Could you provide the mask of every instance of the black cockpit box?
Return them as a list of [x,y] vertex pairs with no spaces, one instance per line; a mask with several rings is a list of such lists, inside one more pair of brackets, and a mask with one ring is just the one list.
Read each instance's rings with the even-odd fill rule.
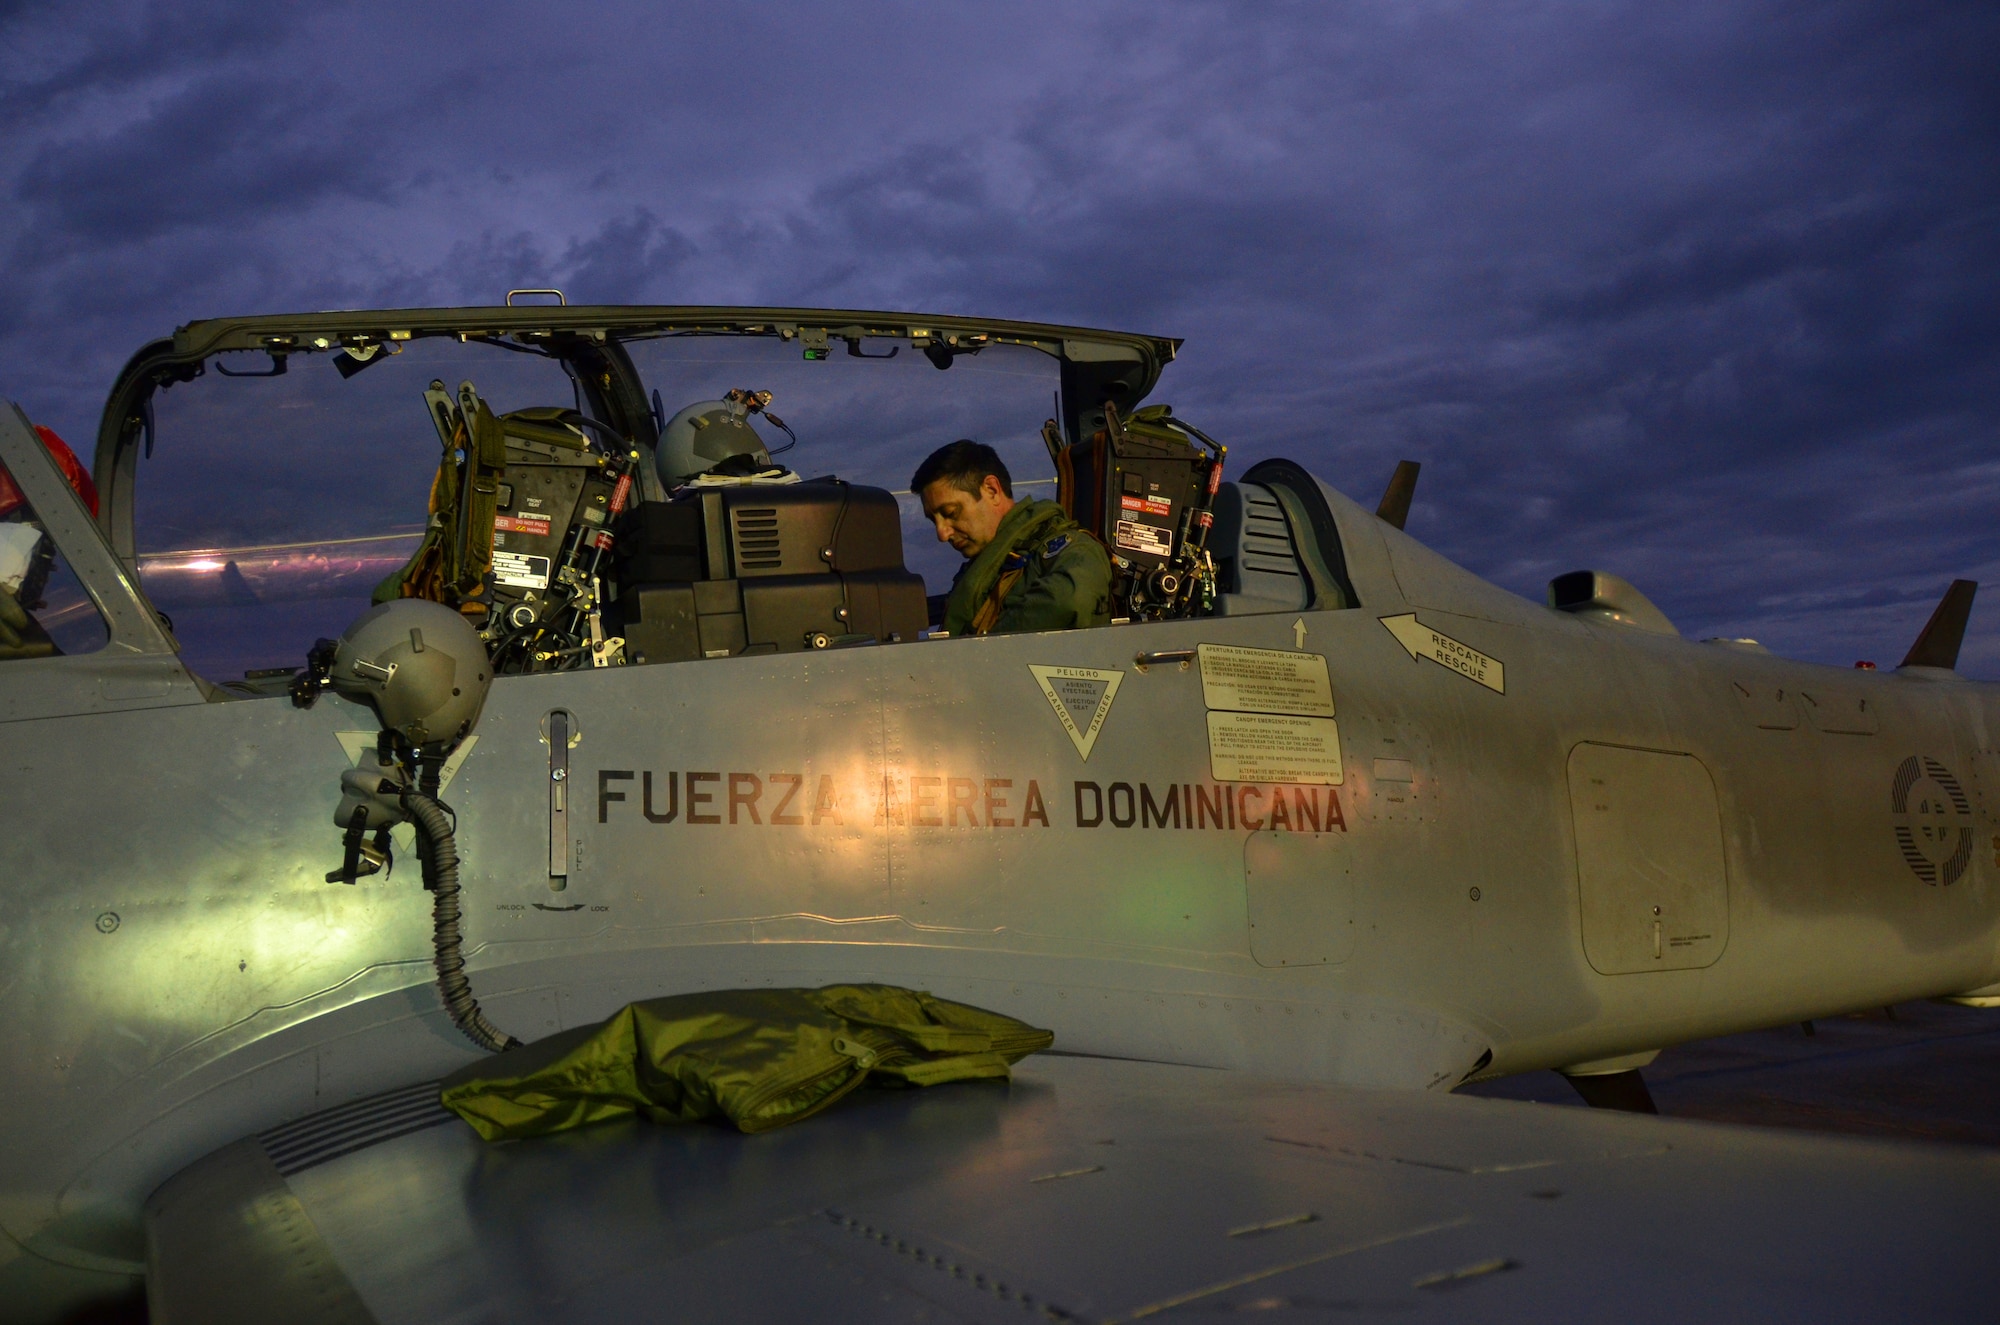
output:
[[734,572],[740,578],[831,572],[845,574],[904,570],[900,512],[894,497],[885,490],[836,482],[814,482],[790,485],[754,486],[721,491],[727,517]]
[[618,538],[618,594],[613,615],[632,661],[654,662],[751,653],[794,652],[866,636],[883,642],[914,638],[927,622],[923,582],[903,566],[900,508],[888,491],[834,481],[778,485],[751,485],[684,490],[669,501],[640,504],[630,512]]
[[693,581],[707,578],[704,557],[702,510],[699,502],[642,502],[629,512],[615,546],[619,581],[637,583]]

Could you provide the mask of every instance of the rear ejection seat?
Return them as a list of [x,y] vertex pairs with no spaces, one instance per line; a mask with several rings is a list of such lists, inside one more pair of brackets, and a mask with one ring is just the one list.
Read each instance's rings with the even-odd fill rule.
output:
[[728,486],[684,490],[669,501],[641,503],[631,511],[617,541],[616,597],[607,614],[625,640],[626,657],[636,664],[746,654],[781,653],[872,641],[914,640],[927,623],[923,579],[904,567],[899,505],[887,490],[825,480],[792,484]]

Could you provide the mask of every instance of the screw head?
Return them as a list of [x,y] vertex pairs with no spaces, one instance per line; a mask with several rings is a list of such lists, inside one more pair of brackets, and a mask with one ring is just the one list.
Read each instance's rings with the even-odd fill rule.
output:
[[1481,898],[1481,890],[1476,886],[1472,886],[1469,890],[1468,895],[1471,901],[1478,902]]
[[116,912],[107,911],[99,915],[95,921],[95,926],[98,931],[105,934],[109,934],[117,930],[121,923],[121,919]]

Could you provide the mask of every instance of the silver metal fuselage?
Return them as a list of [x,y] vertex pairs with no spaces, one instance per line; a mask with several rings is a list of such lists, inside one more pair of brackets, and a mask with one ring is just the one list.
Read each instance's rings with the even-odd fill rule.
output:
[[[2000,979],[1991,718],[2000,691],[1947,676],[1847,672],[1565,615],[1484,584],[1328,488],[1359,608],[501,678],[445,798],[458,812],[472,981],[491,1019],[523,1040],[603,1017],[627,1001],[708,987],[880,979],[995,1008],[1055,1030],[1059,1049],[1358,1084],[1447,1089],[1471,1075],[1603,1062],[1697,1037],[1979,987]],[[301,712],[281,698],[216,702],[162,658],[110,657],[5,664],[14,694],[0,783],[8,813],[7,915],[0,922],[0,1155],[7,1230],[42,1254],[87,1268],[120,1269],[141,1200],[169,1174],[232,1139],[327,1105],[442,1074],[472,1056],[432,992],[430,909],[413,860],[354,886],[329,885],[343,733],[373,730],[373,714],[332,698]],[[1576,817],[1578,747],[1609,747],[1695,759],[1714,789],[1725,921],[1672,951],[1672,916],[1652,931],[1660,968],[1604,974],[1587,949]],[[1218,826],[1200,669],[1134,659],[1205,643],[1323,654],[1331,673],[1345,777],[1271,825],[1272,788],[1231,788]],[[1951,770],[1970,804],[1935,830],[1974,835],[1956,878],[1927,882],[1897,835],[1919,812],[1895,804],[1898,769],[1913,755]],[[1086,761],[1053,714],[1030,665],[1119,670],[1123,682]],[[1504,694],[1406,650],[1381,619],[1405,614],[1505,665]],[[573,715],[565,784],[564,887],[552,887],[549,714]]]

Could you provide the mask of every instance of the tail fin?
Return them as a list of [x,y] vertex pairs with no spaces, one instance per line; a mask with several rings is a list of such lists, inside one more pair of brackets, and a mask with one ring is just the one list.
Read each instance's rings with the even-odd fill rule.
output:
[[1405,527],[1421,465],[1416,461],[1400,460],[1381,500],[1377,512],[1378,517],[1400,530]]
[[1977,582],[1960,579],[1952,582],[1900,666],[1924,666],[1949,670],[1955,668],[1977,586]]

